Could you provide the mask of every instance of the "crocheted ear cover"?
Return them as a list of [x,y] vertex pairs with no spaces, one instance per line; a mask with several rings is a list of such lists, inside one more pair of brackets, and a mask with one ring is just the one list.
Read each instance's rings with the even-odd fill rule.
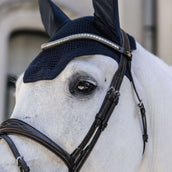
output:
[[[52,48],[42,51],[33,61],[29,66],[25,72],[24,77],[24,83],[34,82],[42,80],[51,80],[57,77],[70,61],[75,58],[80,56],[91,55],[99,54],[108,56],[119,62],[120,54],[111,48],[96,41],[92,40],[81,39],[77,40],[70,41]],[[108,26],[100,18],[103,12],[96,8],[96,0],[95,0],[94,3],[95,12],[95,16],[85,17],[74,20],[67,20],[67,18],[63,16],[67,22],[63,22],[57,32],[52,37],[49,42],[71,35],[81,33],[88,33],[97,35],[105,38],[121,46],[120,36],[121,38],[120,31],[119,22],[113,26],[112,25]],[[136,44],[134,38],[129,35],[130,44],[131,50],[136,50]],[[46,26],[44,27],[50,29],[47,31],[51,36],[51,29],[54,33],[54,28],[52,29],[53,26],[51,24],[51,28]],[[126,73],[126,75],[130,80],[130,76],[128,72],[129,68]],[[52,5],[52,1],[48,1],[51,5]],[[46,25],[47,21],[46,23],[44,19],[44,25]],[[115,19],[119,21],[119,18]],[[100,3],[101,0],[97,1]],[[55,6],[53,6],[54,11]],[[104,3],[104,0],[101,1]],[[57,8],[55,11],[57,12]],[[57,26],[57,22],[56,24],[55,26]],[[107,0],[112,1],[114,0]],[[112,28],[115,27],[115,29]]]

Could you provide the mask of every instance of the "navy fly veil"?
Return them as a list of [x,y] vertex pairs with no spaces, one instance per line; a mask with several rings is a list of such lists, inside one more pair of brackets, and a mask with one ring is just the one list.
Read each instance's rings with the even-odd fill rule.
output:
[[[75,20],[71,20],[50,0],[45,0],[41,2],[40,9],[44,25],[47,32],[51,38],[49,42],[72,35],[82,33],[87,33],[92,34],[103,37],[121,46],[121,37],[118,12],[118,7],[117,9],[118,1],[108,0],[109,2],[103,0],[98,1],[94,0],[93,3],[95,11],[94,16],[80,18]],[[119,63],[120,53],[116,52],[111,48],[96,41],[88,39],[80,39],[67,42],[49,49],[42,51],[29,66],[24,75],[24,83],[34,82],[42,80],[51,80],[57,77],[70,61],[76,57],[87,55],[94,55],[99,54],[108,56],[114,59]],[[129,35],[130,44],[131,50],[135,50],[136,46],[134,38]],[[126,75],[129,79],[131,78],[127,69]],[[100,4],[100,2],[102,7],[102,4],[104,8],[100,8]],[[117,4],[111,4],[112,2]],[[46,12],[48,7],[48,13]],[[49,22],[49,17],[51,19]]]

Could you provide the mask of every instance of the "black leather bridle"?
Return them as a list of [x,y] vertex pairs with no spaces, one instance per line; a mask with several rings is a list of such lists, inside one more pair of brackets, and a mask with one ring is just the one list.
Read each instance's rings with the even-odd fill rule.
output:
[[[105,97],[101,107],[94,120],[88,132],[78,147],[74,150],[72,154],[70,154],[63,149],[54,142],[49,138],[39,131],[28,124],[20,120],[16,119],[9,119],[1,124],[0,129],[0,138],[4,139],[8,144],[18,162],[18,166],[22,172],[26,172],[30,171],[30,170],[23,158],[18,151],[15,145],[11,139],[8,135],[12,135],[14,134],[18,135],[25,136],[39,143],[57,155],[61,159],[62,159],[68,168],[70,172],[79,172],[83,165],[86,161],[91,152],[98,140],[102,132],[104,131],[108,124],[108,122],[115,107],[117,106],[120,94],[119,92],[124,76],[128,67],[130,69],[132,57],[131,52],[130,45],[127,34],[123,31],[121,31],[122,39],[122,48],[117,52],[120,52],[120,59],[119,66],[113,78],[110,86]],[[144,105],[139,96],[134,83],[130,70],[129,70],[131,77],[131,82],[139,102],[138,107],[139,105],[141,115],[143,131],[143,154],[145,150],[145,145],[148,140],[147,129],[147,125]]]

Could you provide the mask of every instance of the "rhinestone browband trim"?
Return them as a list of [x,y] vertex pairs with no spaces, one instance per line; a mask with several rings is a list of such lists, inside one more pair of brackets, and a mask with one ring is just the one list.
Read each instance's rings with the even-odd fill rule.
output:
[[99,36],[92,34],[86,33],[82,33],[80,34],[76,34],[65,37],[51,42],[45,43],[41,45],[41,49],[44,50],[54,47],[67,42],[79,39],[89,39],[94,40],[103,44],[110,47],[115,50],[119,52],[120,53],[124,54],[130,58],[131,60],[132,56],[132,55],[130,51],[127,51],[122,47],[100,36]]

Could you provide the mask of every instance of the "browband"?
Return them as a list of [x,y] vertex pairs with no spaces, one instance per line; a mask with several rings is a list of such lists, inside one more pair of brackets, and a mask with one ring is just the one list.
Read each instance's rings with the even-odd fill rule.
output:
[[100,36],[88,33],[79,33],[81,34],[76,34],[65,37],[57,40],[42,44],[41,49],[44,50],[51,48],[52,48],[61,44],[71,41],[81,39],[88,39],[96,41],[101,43],[109,47],[110,47],[116,51],[120,53],[125,55],[130,58],[131,61],[132,59],[132,55],[130,51],[125,49],[125,48],[120,46],[109,40]]

